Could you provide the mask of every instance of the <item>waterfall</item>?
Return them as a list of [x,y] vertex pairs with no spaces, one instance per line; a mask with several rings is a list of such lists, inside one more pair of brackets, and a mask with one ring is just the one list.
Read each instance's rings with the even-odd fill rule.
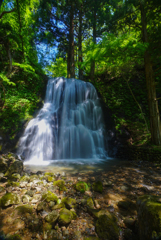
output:
[[24,156],[25,160],[32,162],[36,161],[41,162],[47,160],[70,159],[105,159],[107,156],[105,149],[104,132],[104,122],[103,115],[99,99],[95,88],[91,83],[73,79],[67,79],[61,77],[50,79],[47,86],[45,102],[43,107],[39,112],[36,118],[32,119],[29,123],[23,135],[20,140],[18,151],[18,154]]

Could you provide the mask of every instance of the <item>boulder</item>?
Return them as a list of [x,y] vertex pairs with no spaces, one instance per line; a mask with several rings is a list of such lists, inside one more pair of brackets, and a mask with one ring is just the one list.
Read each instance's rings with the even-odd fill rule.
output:
[[80,181],[76,183],[75,188],[76,190],[82,193],[86,193],[84,192],[87,191],[89,189],[87,183],[82,181]]
[[6,207],[10,205],[15,205],[19,203],[20,203],[20,199],[18,195],[14,193],[6,193],[0,200],[0,205],[2,208]]
[[119,229],[115,221],[113,221],[113,219],[108,217],[107,215],[101,215],[98,219],[96,223],[96,231],[98,235],[99,238],[103,240],[119,240]]
[[161,238],[161,197],[158,196],[144,195],[137,199],[138,215],[138,224],[140,240],[144,240],[159,239]]
[[53,226],[56,222],[59,216],[59,215],[58,211],[54,210],[48,214],[45,218],[46,219],[44,220]]
[[19,160],[15,160],[9,167],[6,173],[5,172],[5,176],[10,176],[14,173],[18,173],[21,174],[23,170],[23,162]]
[[56,203],[57,203],[58,199],[58,197],[53,193],[49,191],[48,192],[42,195],[42,200],[48,202],[52,201]]
[[64,226],[68,225],[71,221],[73,217],[73,214],[69,210],[64,208],[64,209],[61,210],[59,214],[60,214],[58,221],[60,225]]
[[101,193],[103,192],[103,185],[101,181],[96,181],[98,182],[94,182],[92,186],[94,191]]
[[76,200],[72,198],[68,197],[66,197],[62,199],[62,203],[64,203],[67,209],[71,209],[75,207],[76,203]]

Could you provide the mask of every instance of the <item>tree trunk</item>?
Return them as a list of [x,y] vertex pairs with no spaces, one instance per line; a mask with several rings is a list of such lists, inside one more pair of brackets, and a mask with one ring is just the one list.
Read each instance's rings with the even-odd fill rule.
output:
[[75,72],[74,55],[74,3],[73,0],[71,4],[70,21],[69,38],[69,46],[68,51],[67,68],[67,72],[68,78],[75,78]]
[[79,26],[78,41],[78,59],[79,75],[79,79],[83,80],[83,69],[81,68],[82,58],[82,5],[80,6],[79,15]]
[[[93,29],[93,43],[96,44],[96,7],[94,7],[94,14]],[[90,77],[91,81],[95,82],[94,81],[94,77],[95,69],[95,61],[93,60],[92,59],[91,64]]]
[[[156,91],[154,75],[153,69],[151,61],[151,58],[148,50],[146,50],[145,53],[144,58],[145,70],[146,82],[148,98],[149,111],[150,117],[150,123],[151,135],[152,143],[156,145],[161,145],[161,135],[160,116],[158,106],[158,102],[156,96]],[[141,18],[142,29],[143,41],[144,43],[148,43],[147,23],[146,20],[146,14],[144,6],[144,5],[140,0]]]

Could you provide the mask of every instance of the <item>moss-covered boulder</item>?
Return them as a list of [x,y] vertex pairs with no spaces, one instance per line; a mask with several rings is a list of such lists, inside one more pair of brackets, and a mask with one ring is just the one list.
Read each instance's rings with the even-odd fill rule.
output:
[[101,181],[96,181],[98,182],[94,182],[92,186],[93,190],[96,192],[102,193],[103,191],[103,185]]
[[19,182],[29,182],[30,178],[28,175],[26,175],[22,176],[19,180]]
[[27,213],[32,214],[33,210],[33,207],[31,205],[27,204],[23,205],[22,205],[15,208],[14,213],[13,211],[14,216],[21,216],[26,214]]
[[145,196],[142,196],[137,199],[138,215],[138,224],[139,230],[140,240],[144,240],[159,239],[161,238],[161,197],[157,196],[143,195]]
[[13,182],[9,180],[6,185],[6,187],[11,187],[9,186],[15,187],[19,187],[20,185],[20,183],[18,182]]
[[12,181],[16,181],[20,179],[21,178],[20,174],[16,173],[13,174],[7,178]]
[[56,222],[59,216],[59,215],[58,211],[54,210],[48,214],[45,218],[46,219],[44,220],[53,226]]
[[8,161],[5,157],[1,156],[0,157],[0,169],[2,173],[5,173],[7,171],[8,167]]
[[58,221],[60,225],[65,226],[69,224],[71,222],[73,215],[69,210],[64,208],[64,209],[61,210],[59,214],[59,218]]
[[99,238],[103,240],[119,240],[119,229],[115,221],[114,221],[106,215],[101,215],[98,219],[96,223],[96,231],[97,233]]
[[61,202],[61,203],[56,205],[52,207],[52,210],[61,209],[61,208],[65,208],[65,204]]
[[38,180],[39,179],[38,175],[34,174],[32,176],[31,174],[29,181],[31,182],[35,180]]
[[89,188],[86,182],[80,181],[76,183],[75,188],[76,190],[82,193],[83,193],[89,189]]
[[58,198],[55,194],[50,191],[48,191],[48,192],[42,195],[42,200],[48,202],[52,201],[56,203],[57,203],[58,199]]
[[92,198],[90,196],[88,199],[87,197],[87,202],[86,203],[89,208],[94,208],[94,203]]
[[62,203],[64,203],[67,209],[70,209],[75,208],[76,202],[76,200],[72,198],[68,197],[66,197],[62,199]]
[[20,199],[18,195],[14,193],[6,193],[0,200],[0,205],[2,208],[6,207],[10,205],[15,205],[20,203]]
[[60,191],[67,191],[66,187],[65,186],[65,181],[63,180],[57,180],[59,181],[54,181],[53,185],[56,186],[58,186]]
[[23,170],[23,162],[19,160],[15,160],[10,166],[5,174],[5,176],[10,176],[14,173],[18,173],[21,174]]
[[38,212],[43,211],[44,211],[48,212],[49,210],[48,204],[45,202],[40,202],[37,206],[37,210]]

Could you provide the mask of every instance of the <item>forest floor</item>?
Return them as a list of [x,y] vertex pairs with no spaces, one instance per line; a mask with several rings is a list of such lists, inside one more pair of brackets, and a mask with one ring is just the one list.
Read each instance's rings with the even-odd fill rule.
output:
[[[15,216],[13,213],[17,206],[10,206],[4,209],[1,209],[0,216],[0,229],[5,235],[10,234],[18,234],[19,238],[12,238],[17,240],[21,239],[24,240],[37,239],[41,240],[46,239],[63,239],[92,240],[99,239],[97,233],[95,226],[96,226],[97,218],[89,209],[84,200],[89,197],[93,199],[94,207],[92,208],[99,210],[107,211],[114,215],[117,219],[117,224],[119,227],[119,240],[127,240],[138,239],[137,224],[137,206],[136,201],[139,196],[147,194],[152,195],[161,195],[161,172],[160,163],[156,163],[139,161],[120,161],[119,164],[116,164],[103,170],[103,169],[84,171],[56,173],[56,180],[65,180],[67,191],[64,192],[57,188],[52,189],[53,183],[47,182],[43,185],[36,186],[36,180],[33,185],[31,184],[26,184],[20,183],[20,187],[7,187],[5,182],[0,184],[0,185],[4,187],[4,191],[16,193],[21,197],[25,194],[25,191],[33,191],[34,194],[32,200],[28,204],[33,207],[34,215],[25,215],[25,219],[23,214],[17,218],[20,220],[15,224]],[[49,190],[53,192],[61,199],[68,197],[75,199],[77,203],[75,210],[77,215],[76,219],[72,220],[68,226],[60,226],[58,223],[54,226],[57,233],[57,238],[50,238],[44,230],[42,233],[41,229],[35,230],[29,227],[29,221],[33,222],[34,226],[35,216],[39,221],[40,226],[45,226],[40,224],[40,220],[44,224],[44,215],[37,212],[37,207],[41,200],[38,199],[42,192]],[[92,186],[94,182],[101,181],[103,185],[103,192],[100,193],[93,191],[92,187],[83,193],[76,191],[73,185],[80,181],[86,182],[88,186]],[[0,197],[1,197],[5,194],[2,190]],[[43,171],[40,176],[46,173]],[[31,176],[34,173],[27,173]],[[20,205],[24,204],[22,201]]]

